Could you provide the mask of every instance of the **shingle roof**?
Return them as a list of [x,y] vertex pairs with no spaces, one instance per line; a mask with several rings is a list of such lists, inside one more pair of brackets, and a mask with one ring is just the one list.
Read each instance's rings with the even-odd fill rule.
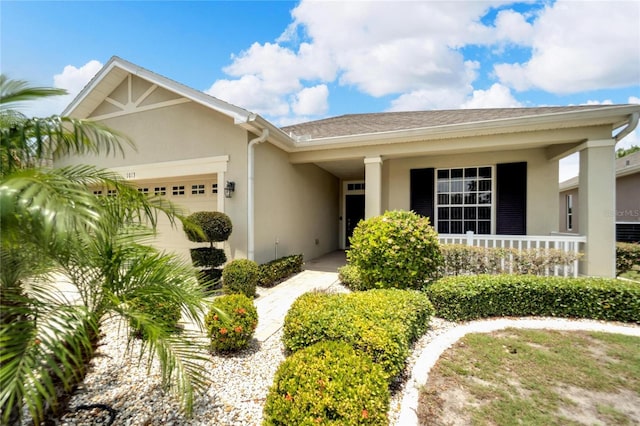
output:
[[293,137],[314,139],[385,132],[478,122],[560,113],[608,108],[612,105],[589,105],[582,106],[515,108],[478,109],[440,110],[355,114],[351,114],[283,127],[281,130]]

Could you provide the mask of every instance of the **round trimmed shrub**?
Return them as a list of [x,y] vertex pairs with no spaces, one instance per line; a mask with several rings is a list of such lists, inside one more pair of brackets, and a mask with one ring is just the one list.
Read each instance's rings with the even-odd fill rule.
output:
[[211,309],[205,318],[205,325],[209,336],[211,340],[211,349],[216,352],[228,352],[237,351],[247,347],[252,338],[258,322],[258,316],[257,311],[251,300],[247,297],[241,294],[235,294],[231,295],[224,295],[214,299]]
[[256,288],[259,275],[259,267],[256,262],[246,259],[236,259],[226,265],[223,269],[222,276],[224,294],[231,294],[240,293],[245,295],[250,298],[256,297]]
[[388,425],[387,413],[389,408],[390,394],[381,367],[377,365],[367,356],[358,353],[348,344],[341,342],[321,342],[297,352],[285,360],[279,367],[275,375],[274,383],[267,394],[264,411],[264,425],[302,425],[313,424],[349,426],[354,425]]
[[359,270],[364,290],[374,288],[422,289],[437,277],[442,260],[437,233],[430,224],[428,218],[406,211],[390,211],[382,215],[361,221],[355,229],[350,240],[351,247],[347,254],[348,261]]
[[[181,317],[181,308],[180,304],[170,300],[162,300],[156,295],[150,294],[140,296],[130,300],[128,302],[134,310],[147,316],[157,325],[168,330],[174,330],[176,327]],[[139,320],[132,318],[129,321],[130,326],[134,331],[134,333],[137,337],[145,339],[147,335],[142,326]]]
[[232,223],[230,217],[224,213],[215,211],[199,211],[201,212],[196,212],[187,217],[188,220],[201,228],[206,238],[206,239],[189,227],[183,227],[185,233],[190,241],[195,242],[217,242],[226,241],[229,237],[232,231]]
[[191,257],[193,265],[197,267],[207,267],[207,268],[220,266],[226,262],[227,258],[225,253],[223,249],[212,247],[200,247],[191,249],[190,250]]

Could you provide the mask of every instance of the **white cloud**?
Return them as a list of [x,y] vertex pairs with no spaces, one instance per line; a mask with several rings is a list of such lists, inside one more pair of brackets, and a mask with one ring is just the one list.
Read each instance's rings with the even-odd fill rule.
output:
[[328,110],[328,99],[329,91],[326,85],[323,84],[303,89],[295,95],[292,104],[293,114],[302,116],[307,115],[316,116],[325,114]]
[[478,108],[502,108],[521,107],[523,106],[518,100],[513,97],[509,88],[498,83],[494,83],[488,90],[474,90],[471,98],[460,106],[465,109]]
[[606,88],[614,88],[637,85],[640,74],[640,61],[638,57],[638,22],[640,22],[640,2],[635,1],[623,2],[606,2],[602,1],[584,2],[559,0],[543,10],[533,24],[532,44],[533,54],[529,61],[522,63],[506,63],[498,64],[493,68],[502,83],[518,90],[540,89],[553,93],[562,94]]
[[46,99],[31,105],[26,109],[25,114],[32,116],[43,117],[61,113],[79,93],[84,87],[103,66],[98,60],[92,60],[78,68],[72,65],[67,65],[60,74],[56,74],[53,78],[53,87],[62,88],[67,90],[67,94]]

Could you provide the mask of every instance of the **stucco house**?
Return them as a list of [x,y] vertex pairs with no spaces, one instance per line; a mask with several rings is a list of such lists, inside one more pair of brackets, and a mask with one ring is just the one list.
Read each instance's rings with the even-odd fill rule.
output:
[[[459,235],[472,230],[476,235],[525,236],[531,239],[546,238],[559,231],[558,160],[577,151],[581,152],[580,206],[581,248],[585,253],[580,273],[614,277],[614,251],[615,231],[609,215],[614,206],[614,149],[616,141],[636,126],[640,105],[616,105],[353,114],[280,128],[254,113],[188,87],[114,56],[96,75],[63,112],[69,116],[97,120],[130,136],[137,144],[137,152],[128,152],[125,157],[91,157],[66,159],[60,163],[87,162],[118,171],[145,192],[162,194],[189,210],[219,210],[230,215],[235,229],[225,247],[231,258],[249,258],[261,263],[287,254],[302,253],[307,260],[347,246],[349,234],[359,219],[395,209],[410,209],[430,217],[442,236]],[[158,245],[184,254],[191,245],[181,231],[162,226]]]
[[[622,157],[615,160],[615,209],[608,213],[611,220],[615,222],[616,232],[616,240],[622,242],[640,242],[640,151]],[[579,195],[579,178],[575,177],[560,183],[560,196],[559,200],[560,210],[560,232],[580,234]]]

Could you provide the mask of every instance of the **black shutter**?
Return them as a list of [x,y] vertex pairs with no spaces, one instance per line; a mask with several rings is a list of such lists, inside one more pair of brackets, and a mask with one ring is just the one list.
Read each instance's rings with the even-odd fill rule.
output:
[[435,226],[434,221],[434,168],[426,168],[422,169],[414,169],[410,170],[410,209],[416,213],[430,218],[431,225]]
[[514,163],[497,164],[496,171],[496,202],[497,214],[496,233],[502,235],[526,235],[526,214],[527,182],[527,162]]

